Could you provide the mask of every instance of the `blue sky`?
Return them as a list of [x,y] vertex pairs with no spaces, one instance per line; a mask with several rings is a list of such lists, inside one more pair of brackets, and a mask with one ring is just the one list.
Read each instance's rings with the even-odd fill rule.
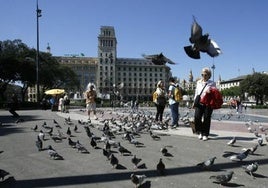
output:
[[[215,81],[221,76],[222,80],[227,80],[238,76],[252,73],[253,67],[257,72],[268,71],[268,59],[267,52],[268,32],[267,16],[268,1],[262,0],[255,1],[251,0],[183,0],[39,0],[39,7],[42,11],[42,15],[39,19],[40,50],[45,51],[49,42],[53,56],[62,56],[66,54],[78,54],[82,53],[90,57],[97,57],[97,39],[101,26],[114,26],[117,39],[117,56],[128,58],[142,58],[141,54],[154,54],[162,52],[169,58],[179,64],[171,66],[173,75],[187,80],[191,69],[195,79],[199,77],[202,67],[210,67],[215,63]],[[0,41],[19,39],[30,47],[36,48],[36,0],[0,0],[0,16],[1,20]],[[211,38],[217,42],[223,52],[220,56],[212,58],[202,52],[200,60],[190,59],[184,52],[183,47],[189,44],[190,29],[193,21],[193,14],[203,29],[203,33],[209,33]]]

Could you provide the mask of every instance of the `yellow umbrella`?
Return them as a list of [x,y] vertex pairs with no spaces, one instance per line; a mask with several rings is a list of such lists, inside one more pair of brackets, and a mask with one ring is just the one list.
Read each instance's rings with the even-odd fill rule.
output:
[[45,91],[45,94],[50,95],[56,95],[65,93],[65,90],[63,89],[52,89]]

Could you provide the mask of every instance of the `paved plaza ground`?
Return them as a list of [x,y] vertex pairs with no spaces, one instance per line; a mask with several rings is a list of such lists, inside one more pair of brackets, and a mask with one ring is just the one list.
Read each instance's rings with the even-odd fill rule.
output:
[[[141,187],[163,188],[214,187],[223,187],[222,185],[216,184],[208,177],[230,171],[234,171],[233,179],[224,187],[236,187],[263,188],[268,187],[268,148],[265,139],[263,145],[258,147],[255,153],[242,161],[236,162],[232,161],[228,158],[233,154],[242,152],[242,148],[248,148],[257,144],[257,137],[248,131],[247,122],[254,129],[259,130],[259,127],[268,128],[268,110],[256,110],[248,109],[240,115],[229,109],[222,109],[214,111],[209,141],[201,141],[192,132],[191,128],[180,121],[180,128],[164,130],[153,130],[153,133],[159,136],[160,140],[153,140],[148,132],[144,131],[134,138],[145,145],[141,147],[137,147],[122,138],[124,134],[117,134],[113,140],[119,143],[133,153],[129,155],[122,155],[118,152],[118,148],[112,148],[113,153],[119,160],[118,168],[113,168],[108,159],[102,154],[103,142],[96,143],[98,147],[94,149],[90,144],[90,140],[85,131],[84,125],[79,124],[77,120],[87,121],[87,113],[82,109],[73,109],[68,113],[52,112],[48,110],[22,110],[18,111],[24,121],[16,123],[17,119],[12,118],[8,111],[0,110],[0,169],[10,173],[0,181],[0,187],[23,187],[27,188],[34,187],[64,187],[121,188],[135,187],[130,178],[131,173],[147,175]],[[89,153],[81,153],[68,145],[67,139],[57,142],[53,141],[47,132],[43,144],[45,149],[50,144],[65,160],[54,160],[50,158],[47,150],[38,151],[35,142],[40,130],[48,131],[42,126],[45,121],[48,126],[54,127],[53,134],[60,132],[66,135],[68,126],[72,132],[71,140],[81,142]],[[92,120],[93,127],[89,126],[91,131],[97,136],[102,136],[103,119],[109,119],[129,116],[130,109],[98,109],[98,120]],[[204,171],[195,165],[213,156],[217,157],[214,164],[210,170]],[[258,162],[259,166],[253,177],[246,173],[240,166]],[[165,176],[160,176],[156,170],[156,166],[161,157],[166,167]],[[155,108],[141,108],[139,114],[153,116],[155,112]],[[131,161],[133,154],[142,159],[139,168],[135,169]],[[192,115],[193,110],[185,109],[180,109],[181,117],[186,114]],[[235,136],[237,140],[234,146],[228,146],[227,142]],[[159,150],[163,147],[167,147],[169,155],[163,156]],[[55,126],[54,119],[58,122],[61,128]],[[71,123],[66,122],[65,118],[71,118]],[[36,131],[32,130],[35,125],[39,126]],[[74,131],[75,124],[79,129]],[[265,137],[262,131],[260,136]],[[164,109],[167,114],[169,109]]]

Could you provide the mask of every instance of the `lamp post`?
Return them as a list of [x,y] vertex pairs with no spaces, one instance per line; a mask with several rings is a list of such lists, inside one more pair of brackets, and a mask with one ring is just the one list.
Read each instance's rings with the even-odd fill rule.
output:
[[38,0],[36,2],[37,7],[36,10],[37,27],[37,46],[36,61],[36,77],[37,93],[37,102],[39,102],[40,98],[39,83],[39,17],[43,16],[41,14],[41,9],[38,8]]
[[213,64],[211,68],[212,68],[213,74],[213,82],[214,80],[214,72],[215,68],[216,68],[214,64]]

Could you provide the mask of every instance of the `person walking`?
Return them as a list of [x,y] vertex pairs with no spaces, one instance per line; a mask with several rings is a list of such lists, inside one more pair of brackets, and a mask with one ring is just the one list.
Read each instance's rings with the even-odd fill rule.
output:
[[154,99],[153,103],[154,101],[157,110],[155,118],[155,121],[159,121],[162,122],[164,109],[165,109],[166,101],[166,94],[163,81],[161,79],[159,82],[158,80],[157,86],[155,92],[156,92],[156,96],[158,96]]
[[86,102],[86,107],[88,114],[88,120],[90,120],[90,115],[91,111],[92,111],[94,115],[94,119],[97,120],[98,118],[96,116],[96,99],[97,95],[95,89],[94,90],[94,85],[90,85],[88,90],[87,90],[85,94]]
[[210,134],[211,117],[213,110],[209,105],[203,104],[202,105],[202,101],[206,96],[206,94],[210,94],[211,88],[216,87],[216,85],[214,81],[210,80],[211,76],[211,70],[206,67],[202,69],[202,73],[201,74],[202,78],[201,79],[197,81],[197,83],[195,91],[195,95],[194,100],[199,94],[201,103],[197,106],[193,108],[195,108],[194,120],[196,132],[198,136],[199,139],[204,141],[208,140],[209,132]]
[[10,106],[9,111],[13,116],[13,117],[17,118],[21,117],[16,113],[16,111],[18,107],[18,99],[16,94],[12,94]]
[[169,105],[171,111],[172,121],[171,128],[175,128],[179,126],[178,122],[179,118],[179,102],[175,100],[175,91],[176,87],[178,87],[176,83],[174,78],[172,77],[170,78],[169,79],[169,87],[168,91]]

